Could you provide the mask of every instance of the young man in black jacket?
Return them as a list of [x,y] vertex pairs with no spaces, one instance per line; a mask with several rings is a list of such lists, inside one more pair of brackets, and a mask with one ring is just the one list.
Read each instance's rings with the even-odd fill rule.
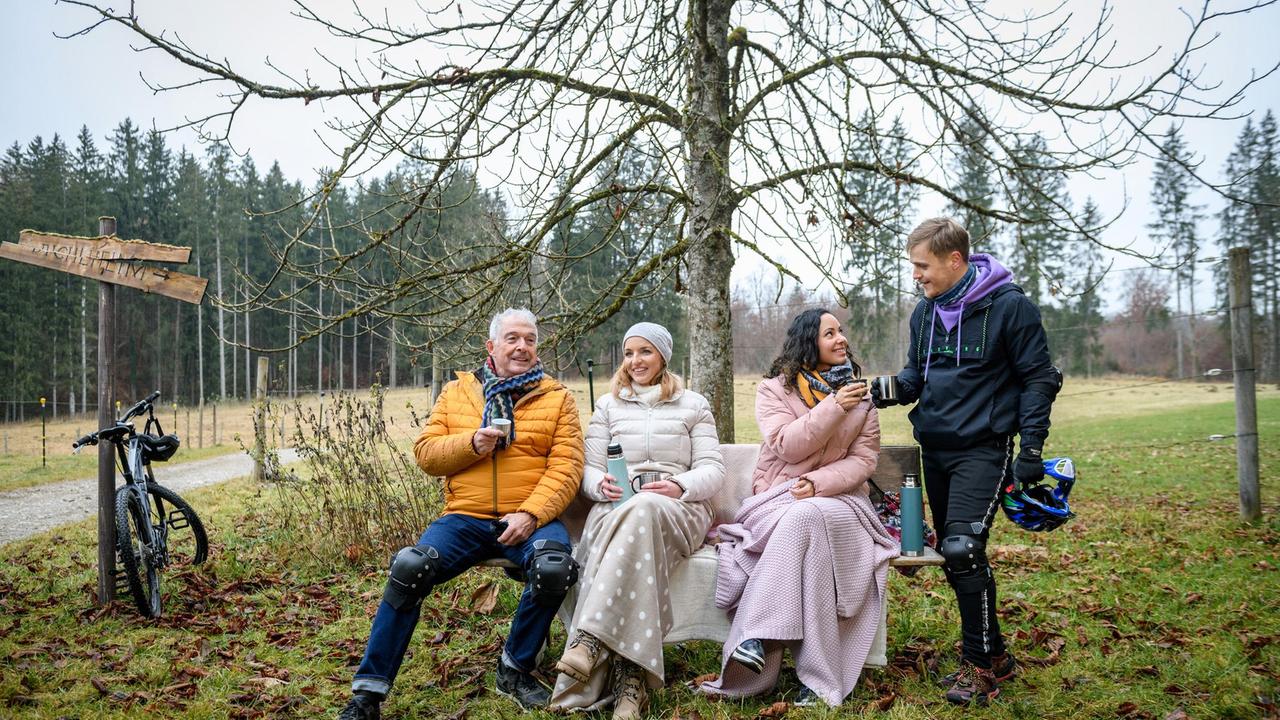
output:
[[[945,678],[947,700],[958,704],[985,703],[1000,694],[999,685],[1013,676],[1016,665],[1002,638],[996,613],[996,584],[985,550],[1004,482],[1011,475],[1025,485],[1043,479],[1042,449],[1049,430],[1051,405],[1062,383],[1061,373],[1052,365],[1039,310],[1012,281],[1010,271],[988,255],[970,253],[968,232],[952,218],[936,218],[925,221],[908,236],[907,247],[915,279],[925,295],[911,315],[908,363],[899,374],[897,400],[884,399],[874,383],[871,390],[876,406],[917,403],[908,415],[921,448],[926,492],[933,520],[940,533],[945,573],[956,595],[961,619],[963,646],[960,670]],[[1013,458],[1013,434],[1019,435],[1019,454]]]

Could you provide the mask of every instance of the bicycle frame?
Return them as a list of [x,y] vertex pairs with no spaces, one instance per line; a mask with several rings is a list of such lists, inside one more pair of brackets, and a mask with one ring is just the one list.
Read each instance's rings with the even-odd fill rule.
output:
[[[151,479],[149,465],[144,460],[138,437],[130,425],[129,429],[130,435],[124,441],[115,443],[121,471],[125,485],[116,492],[127,492],[134,495],[144,510],[147,522],[140,528],[143,542],[158,567],[166,565],[164,545],[156,543],[156,528],[151,519],[160,513],[152,504],[150,494],[147,490],[147,482]],[[160,518],[162,528],[166,518]],[[162,543],[168,538],[160,537]]]

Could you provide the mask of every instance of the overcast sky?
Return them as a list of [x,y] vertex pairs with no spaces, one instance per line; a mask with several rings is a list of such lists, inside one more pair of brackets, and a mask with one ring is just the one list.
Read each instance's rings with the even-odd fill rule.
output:
[[[155,95],[141,82],[140,73],[159,83],[191,78],[159,52],[138,53],[129,49],[135,38],[116,26],[103,27],[86,36],[62,41],[53,34],[73,32],[92,20],[85,9],[44,0],[0,0],[4,8],[0,30],[0,67],[5,68],[0,105],[0,141],[7,145],[57,133],[71,142],[81,125],[87,125],[102,147],[110,130],[127,116],[143,127],[168,128],[219,104],[207,88]],[[294,4],[275,0],[138,2],[140,16],[152,28],[176,32],[193,46],[230,59],[245,73],[261,75],[265,59],[298,71],[318,65],[317,47],[341,61],[352,50],[289,14]],[[255,102],[245,106],[232,137],[238,150],[251,153],[261,170],[277,159],[288,178],[311,180],[316,169],[331,164],[331,155],[323,143],[326,102]],[[1236,84],[1280,61],[1275,29],[1280,28],[1280,7],[1272,7],[1214,25],[1222,36],[1202,54],[1205,80]],[[1148,202],[1150,163],[1139,163],[1119,173],[1097,178],[1077,177],[1069,188],[1078,204],[1091,195],[1109,217],[1128,207],[1103,238],[1109,244],[1145,247],[1145,225],[1152,219]],[[1168,58],[1189,26],[1177,3],[1123,0],[1112,16],[1125,56],[1133,57],[1154,51]],[[1189,122],[1184,128],[1189,147],[1204,161],[1207,174],[1216,180],[1244,120],[1232,122]],[[1267,109],[1280,110],[1280,77],[1273,77],[1255,86],[1239,107],[1240,113],[1255,112],[1255,123]],[[1082,24],[1096,17],[1097,1],[1070,0],[1066,3]],[[1109,282],[1106,294],[1112,311],[1132,272],[1117,272]],[[174,132],[170,145],[203,152],[190,130]],[[1200,229],[1216,256],[1216,221],[1209,220]],[[940,200],[925,198],[920,207],[921,218],[942,210]],[[742,279],[760,266],[751,260],[735,266],[735,278]],[[1222,203],[1206,191],[1198,199],[1212,215]],[[349,2],[318,2],[314,7],[350,8]],[[1135,267],[1136,261],[1120,258],[1116,268]],[[1015,0],[1001,0],[1000,7],[1019,7]],[[1207,302],[1211,291],[1206,283],[1199,293]]]

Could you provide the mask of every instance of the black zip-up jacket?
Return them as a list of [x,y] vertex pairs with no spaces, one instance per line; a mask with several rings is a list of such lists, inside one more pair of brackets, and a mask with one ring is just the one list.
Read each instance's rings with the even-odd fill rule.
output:
[[[1061,374],[1051,363],[1046,335],[1039,310],[1016,284],[1005,284],[972,305],[966,305],[960,322],[949,334],[934,316],[934,301],[924,298],[911,314],[908,362],[898,376],[902,403],[918,402],[909,415],[916,439],[923,448],[960,449],[1020,433],[1022,446],[1042,447],[1049,430],[1051,404],[1061,385]],[[932,352],[928,351],[930,323],[935,323]],[[955,348],[958,333],[963,346]],[[929,362],[927,381],[924,363]]]

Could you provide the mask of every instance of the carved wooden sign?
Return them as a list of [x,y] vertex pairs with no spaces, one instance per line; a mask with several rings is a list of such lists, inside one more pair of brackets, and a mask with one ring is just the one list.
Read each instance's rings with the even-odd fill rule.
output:
[[0,257],[61,271],[91,279],[127,286],[194,304],[201,303],[207,284],[207,279],[144,264],[140,261],[184,263],[190,259],[190,248],[132,240],[122,240],[114,236],[81,237],[22,230],[18,243],[0,243]]

